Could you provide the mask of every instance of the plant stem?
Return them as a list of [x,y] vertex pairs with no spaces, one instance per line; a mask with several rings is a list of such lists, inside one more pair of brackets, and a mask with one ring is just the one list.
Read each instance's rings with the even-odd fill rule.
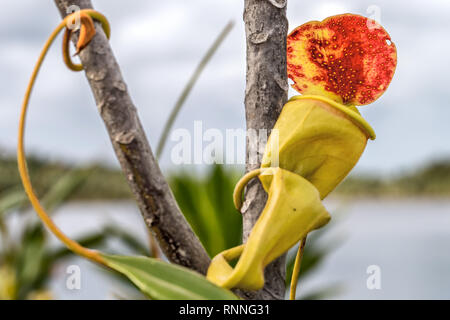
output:
[[298,249],[294,266],[291,279],[290,292],[290,300],[295,300],[296,296],[296,291],[298,283],[298,280],[300,272],[301,264],[307,237],[305,236],[301,241],[299,245],[299,249]]
[[[250,171],[260,167],[263,152],[256,152],[259,159],[253,159],[255,152],[260,150],[261,135],[265,132],[269,133],[275,124],[283,106],[286,102],[288,94],[286,40],[288,25],[286,14],[287,0],[244,0],[244,19],[246,34],[246,59],[247,63],[246,74],[245,106],[247,130],[255,130],[259,135],[249,135],[247,139],[246,162],[246,172]],[[265,268],[265,285],[262,290],[255,292],[245,292],[246,298],[263,300],[276,299],[283,299],[285,294],[285,254],[270,264]],[[247,186],[245,194],[245,205],[242,209],[243,221],[243,239],[245,243],[264,207],[267,199],[267,195],[259,181],[255,178]]]

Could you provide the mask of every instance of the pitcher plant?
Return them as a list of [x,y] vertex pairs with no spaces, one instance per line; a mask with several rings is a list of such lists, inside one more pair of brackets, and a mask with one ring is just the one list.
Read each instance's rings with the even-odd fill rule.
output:
[[[301,240],[292,279],[291,298],[295,298],[295,291],[302,251],[307,234],[327,224],[331,217],[321,202],[348,174],[359,160],[369,139],[375,140],[375,132],[355,107],[369,104],[379,98],[387,88],[394,74],[396,65],[396,48],[389,35],[378,23],[365,17],[353,14],[344,14],[330,17],[320,22],[314,21],[301,25],[287,36],[287,76],[294,82],[292,87],[303,95],[292,97],[284,106],[268,140],[260,167],[244,175],[235,187],[234,202],[238,211],[242,204],[242,191],[251,179],[258,177],[264,189],[268,194],[268,200],[246,243],[224,251],[213,258],[206,278],[222,287],[258,290],[264,286],[264,267],[283,254]],[[230,263],[237,260],[233,268]]]

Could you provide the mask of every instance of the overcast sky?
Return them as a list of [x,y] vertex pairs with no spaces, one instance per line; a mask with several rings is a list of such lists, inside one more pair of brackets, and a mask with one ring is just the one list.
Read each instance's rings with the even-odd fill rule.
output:
[[[164,123],[178,95],[204,53],[226,23],[232,18],[237,24],[205,71],[189,97],[174,127],[193,130],[195,120],[202,120],[204,128],[232,129],[245,128],[243,99],[245,86],[245,38],[242,20],[243,0],[172,0],[162,1],[140,0],[125,1],[115,0],[93,0],[95,7],[107,16],[112,26],[111,43],[151,144],[155,148]],[[398,49],[398,66],[393,80],[387,92],[373,104],[359,108],[363,115],[375,129],[378,139],[370,142],[357,168],[358,171],[387,174],[406,169],[414,169],[430,160],[450,156],[450,96],[449,83],[450,65],[447,57],[450,50],[450,0],[408,1],[312,1],[288,0],[289,30],[309,20],[321,20],[331,15],[350,12],[370,16],[379,8],[380,22],[390,34]],[[61,60],[60,39],[49,55],[41,72],[31,100],[27,133],[27,151],[54,159],[80,163],[99,161],[112,164],[116,163],[107,135],[83,73],[74,73],[67,70]],[[31,71],[44,42],[60,19],[52,0],[0,0],[2,17],[0,21],[0,148],[12,153],[15,149],[18,118],[21,101]],[[163,168],[171,168],[169,143],[163,159]],[[296,95],[292,89],[289,96]]]

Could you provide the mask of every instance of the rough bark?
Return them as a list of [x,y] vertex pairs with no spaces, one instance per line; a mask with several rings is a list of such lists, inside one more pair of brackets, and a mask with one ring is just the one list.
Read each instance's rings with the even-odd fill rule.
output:
[[[108,41],[99,23],[96,23],[97,34],[89,45],[80,53],[80,58],[85,70],[86,76],[92,90],[98,109],[107,129],[113,147],[120,164],[146,223],[155,235],[166,257],[172,262],[192,269],[204,274],[210,262],[209,257],[182,214],[152,152],[138,116],[137,111],[128,92],[127,87]],[[63,18],[67,13],[67,8],[71,5],[75,5],[83,9],[92,8],[91,0],[54,0]],[[75,33],[72,40],[76,41],[77,35]]]
[[[286,13],[287,0],[245,0],[244,20],[245,24],[247,44],[247,71],[245,101],[246,119],[247,129],[266,130],[270,131],[273,127],[283,106],[286,102],[288,89],[286,59],[286,39],[288,28]],[[267,196],[258,180],[254,179],[248,184],[245,196],[245,201],[242,209],[243,219],[244,240],[247,239],[267,200]],[[283,299],[285,292],[285,257],[283,256],[267,266],[265,272],[266,286],[260,291],[246,294],[247,298],[270,299]],[[247,140],[247,161],[246,170],[250,171],[260,166],[263,150],[255,137],[249,136]],[[250,158],[254,150],[259,150],[257,154],[257,162]]]

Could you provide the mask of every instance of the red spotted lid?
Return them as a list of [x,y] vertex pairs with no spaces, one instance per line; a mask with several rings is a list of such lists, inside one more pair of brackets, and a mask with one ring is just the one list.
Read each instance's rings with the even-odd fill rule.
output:
[[366,105],[380,97],[387,88],[394,74],[397,59],[396,48],[389,35],[380,25],[373,20],[359,15],[349,14],[343,14],[330,17],[320,22],[314,21],[301,25],[290,33],[287,39],[287,48],[288,76],[294,81],[293,88],[303,94],[323,95],[343,104],[352,105]]

